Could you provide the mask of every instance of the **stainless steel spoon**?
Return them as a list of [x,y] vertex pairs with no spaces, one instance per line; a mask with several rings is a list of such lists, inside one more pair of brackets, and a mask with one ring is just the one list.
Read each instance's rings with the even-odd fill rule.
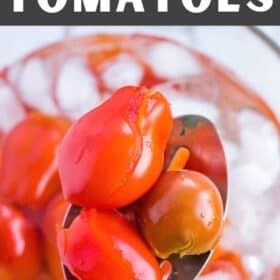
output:
[[[227,171],[225,157],[221,141],[215,128],[211,121],[204,117],[196,115],[186,115],[176,118],[174,121],[173,129],[166,151],[166,158],[165,169],[168,166],[170,161],[173,157],[179,147],[185,147],[189,149],[191,156],[185,168],[201,172],[210,178],[216,185],[221,195],[225,212],[226,212],[228,191],[227,176]],[[204,254],[195,256],[186,256],[181,258],[177,255],[172,255],[169,259],[173,266],[173,271],[168,280],[192,280],[199,275],[210,259],[212,252],[208,252]],[[68,228],[80,212],[82,208],[72,205],[67,210],[63,224],[63,228]],[[64,279],[67,280],[78,280],[71,273],[65,265],[63,265]]]

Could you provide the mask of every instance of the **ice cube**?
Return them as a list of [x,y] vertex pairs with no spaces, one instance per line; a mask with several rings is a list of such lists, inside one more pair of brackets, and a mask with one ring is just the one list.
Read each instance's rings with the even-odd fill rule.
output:
[[29,61],[24,65],[19,74],[18,87],[22,99],[26,104],[43,112],[49,114],[57,114],[57,108],[52,98],[51,93],[51,78],[46,69],[46,67],[43,62],[39,59],[33,59]]
[[196,114],[201,115],[210,119],[213,123],[217,122],[218,116],[219,116],[219,112],[215,105],[197,98],[191,97],[185,95],[168,92],[164,93],[166,94],[168,98],[171,105],[172,112],[174,116],[179,116],[189,114]]
[[235,164],[235,163],[238,159],[240,155],[240,150],[239,146],[235,143],[226,139],[223,139],[222,143],[224,150],[226,158],[227,164],[230,166]]
[[[242,191],[242,189],[231,190],[230,199],[228,213],[228,217],[231,225],[225,227],[222,240],[223,247],[229,250],[233,250],[241,254],[249,252],[258,244],[259,236],[261,230],[263,225],[263,219],[265,216],[265,212],[269,210],[262,204],[258,203],[265,203],[253,197],[248,196],[247,193]],[[231,185],[231,189],[235,187]]]
[[243,262],[246,269],[250,275],[252,280],[260,279],[260,278],[263,274],[265,271],[265,266],[263,262],[259,256],[249,255],[245,255],[242,259]]
[[80,58],[72,58],[63,65],[59,78],[57,88],[57,98],[58,102],[64,113],[71,118],[75,119],[97,106],[100,102],[101,98],[98,90],[95,78],[93,77],[87,69],[84,61]]
[[[267,264],[276,266],[280,266],[280,240],[279,236],[280,230],[280,217],[276,214],[275,218],[269,221],[269,219],[262,229],[264,232],[262,239],[260,240],[262,248],[264,260],[265,260]],[[274,211],[277,211],[276,207]]]
[[108,65],[103,74],[103,78],[106,84],[111,90],[115,90],[121,87],[128,85],[139,85],[143,76],[143,70],[141,66],[135,60],[130,57],[126,55],[122,55],[124,56],[121,56],[115,61],[112,64]]
[[[259,256],[262,249],[262,243],[260,243],[264,229],[268,227],[271,219],[271,212],[274,206],[270,194],[279,173],[279,162],[280,158],[279,149],[279,140],[278,135],[273,125],[267,120],[258,114],[252,111],[243,111],[239,117],[239,122],[241,126],[240,135],[240,144],[237,149],[230,146],[224,141],[226,153],[239,153],[232,161],[228,161],[229,165],[230,202],[229,206],[228,215],[230,226],[226,227],[223,235],[222,242],[223,246],[227,249],[233,250],[244,256],[244,260],[252,273],[260,275],[262,267],[261,261],[253,258],[252,256]],[[260,276],[255,276],[251,279],[259,279]],[[266,232],[267,236],[271,236],[271,232]],[[266,246],[273,246],[268,242]],[[274,236],[266,238],[271,240]],[[230,152],[227,151],[230,147]],[[278,245],[273,241],[275,245]]]
[[150,51],[145,55],[150,64],[157,75],[168,78],[176,78],[181,77],[185,75],[196,74],[200,72],[200,67],[198,63],[194,58],[185,48],[177,46],[173,44],[169,43],[160,43],[153,47],[152,47]]
[[254,194],[261,194],[272,186],[280,172],[280,142],[277,130],[270,121],[266,119],[257,113],[252,111],[244,111],[239,115],[240,131],[240,143],[241,147],[239,163],[235,171],[234,177],[238,180],[240,177],[244,186]]
[[257,113],[252,111],[246,110],[241,113],[239,117],[240,131],[240,135],[242,151],[242,159],[248,162],[251,161],[257,162],[260,166],[265,167],[267,171],[276,168],[280,170],[280,143],[279,136],[278,132],[272,122]]
[[8,86],[1,82],[0,83],[0,102],[1,106],[0,115],[0,129],[4,131],[7,131],[14,127],[19,121],[23,120],[25,116],[25,112],[22,106],[18,100],[15,96],[13,92]]
[[232,186],[239,189],[244,191],[248,195],[261,195],[273,185],[275,179],[278,172],[278,168],[274,168],[270,170],[265,169],[262,165],[257,162],[251,162],[248,163],[244,162],[239,163],[232,171],[230,175],[231,179]]

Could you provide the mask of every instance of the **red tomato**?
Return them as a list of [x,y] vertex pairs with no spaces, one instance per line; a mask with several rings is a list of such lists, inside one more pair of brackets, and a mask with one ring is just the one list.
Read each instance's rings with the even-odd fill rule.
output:
[[60,186],[57,170],[56,153],[58,147],[68,127],[68,122],[58,118],[45,116],[40,114],[33,114],[16,126],[4,139],[3,147],[2,164],[0,171],[0,194],[8,201],[14,202],[20,205],[35,208],[41,207],[55,193],[59,190]]
[[84,210],[73,222],[69,229],[61,229],[58,233],[58,246],[61,258],[63,262],[78,279],[89,280],[149,280],[160,280],[162,276],[159,264],[137,232],[135,228],[122,216],[114,210],[106,210],[102,211],[94,210]]
[[29,221],[16,209],[4,203],[0,203],[0,270],[0,280],[17,280],[21,279],[32,280],[37,280],[41,266],[41,260],[39,239],[37,231]]
[[68,206],[68,204],[63,198],[61,194],[60,194],[53,198],[50,202],[47,207],[43,219],[43,225],[44,247],[44,251],[49,270],[51,275],[51,279],[55,280],[59,280],[63,279],[61,263],[58,252],[57,245],[56,237],[57,227],[62,225],[63,219]]
[[165,172],[147,195],[142,199],[137,214],[137,218],[141,230],[147,241],[153,249],[157,256],[165,259],[175,252],[182,256],[187,255],[195,255],[207,252],[213,248],[217,242],[221,234],[223,222],[223,206],[221,197],[216,187],[212,181],[202,174],[194,171],[182,170]]
[[172,117],[168,102],[159,92],[149,91],[143,87],[126,87],[119,90],[107,101],[99,107],[88,113],[73,125],[65,137],[59,152],[59,171],[65,196],[71,203],[84,207],[107,208],[118,208],[131,203],[147,192],[157,179],[161,172],[164,162],[164,152],[172,127]]
[[[2,149],[3,136],[1,132],[0,133],[0,169],[1,171],[2,159],[2,151],[3,147]],[[1,193],[0,191],[0,195],[1,197]]]
[[[49,274],[45,272],[41,272],[39,276],[37,277],[39,278],[35,280],[53,280],[53,279]],[[63,280],[63,278],[60,278],[60,280]]]

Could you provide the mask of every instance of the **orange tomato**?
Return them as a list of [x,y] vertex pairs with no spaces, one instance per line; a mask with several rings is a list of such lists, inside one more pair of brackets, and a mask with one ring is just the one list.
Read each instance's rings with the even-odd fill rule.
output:
[[32,280],[37,280],[40,272],[42,258],[41,260],[39,238],[38,233],[32,224],[16,209],[8,204],[0,203],[0,246],[0,280],[17,280],[21,279]]
[[221,233],[223,222],[223,207],[221,197],[216,187],[212,181],[202,174],[194,171],[184,170],[164,172],[156,184],[140,203],[139,209],[137,213],[137,218],[141,231],[157,256],[165,259],[175,252],[182,256],[187,255],[199,254],[212,250],[219,238]]
[[74,220],[69,229],[60,229],[58,233],[58,246],[61,258],[63,262],[71,272],[75,276],[79,279],[88,280],[148,280],[161,280],[162,274],[160,267],[156,259],[152,254],[134,227],[122,216],[114,210],[106,210],[100,211],[92,209],[93,210],[83,210],[79,216]]
[[172,127],[172,118],[168,101],[158,92],[150,91],[143,87],[124,87],[119,90],[107,101],[100,106],[85,115],[73,125],[65,137],[59,152],[59,171],[62,183],[64,195],[71,203],[84,207],[107,208],[117,208],[125,206],[135,201],[150,189],[160,175],[164,162],[164,152]]
[[47,206],[43,219],[43,223],[42,230],[43,228],[44,246],[44,250],[45,256],[49,271],[50,271],[51,279],[56,280],[62,280],[63,278],[62,270],[61,261],[59,257],[57,246],[57,242],[56,237],[57,227],[62,225],[63,219],[68,206],[68,204],[63,198],[61,194],[59,194],[50,201]]
[[46,203],[50,197],[60,189],[60,184],[57,170],[56,151],[69,125],[65,120],[40,114],[33,114],[20,123],[4,138],[2,156],[2,165],[0,168],[0,193],[7,201],[14,202],[20,205],[35,208],[40,207]]

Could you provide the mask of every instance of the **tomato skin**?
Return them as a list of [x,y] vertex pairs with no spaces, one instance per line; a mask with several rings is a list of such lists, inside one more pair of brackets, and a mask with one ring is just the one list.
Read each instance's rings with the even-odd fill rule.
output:
[[93,210],[83,210],[79,216],[75,219],[69,229],[60,229],[58,233],[58,246],[61,259],[71,272],[74,275],[79,279],[86,280],[116,280],[120,279],[125,280],[161,280],[161,273],[159,265],[156,259],[152,254],[133,226],[122,216],[117,212],[113,210],[105,210],[101,211],[92,209]]
[[43,217],[43,223],[42,228],[44,240],[44,250],[45,256],[49,271],[50,271],[51,279],[56,280],[63,280],[63,275],[62,270],[61,261],[59,257],[57,246],[57,240],[56,235],[57,231],[57,227],[61,226],[67,209],[69,205],[63,198],[62,194],[59,194],[52,199],[48,204],[46,208],[45,213]]
[[16,280],[20,279],[37,280],[40,272],[42,259],[40,253],[39,234],[31,223],[15,208],[5,203],[0,203],[0,246],[0,280]]
[[149,91],[143,87],[126,87],[120,89],[106,102],[84,116],[74,124],[65,137],[59,152],[59,171],[63,188],[64,196],[73,204],[88,208],[92,207],[101,209],[118,208],[128,205],[143,195],[154,184],[161,172],[164,162],[164,152],[172,127],[172,118],[169,105],[165,98],[158,92]]
[[62,139],[69,125],[68,122],[58,118],[50,117],[37,113],[31,115],[20,123],[6,135],[3,142],[2,161],[2,165],[0,169],[0,193],[7,201],[36,209],[44,205],[52,195],[60,189],[60,184],[57,170],[56,153],[58,146]]
[[194,255],[203,253],[213,249],[220,236],[223,222],[223,207],[220,195],[216,187],[212,181],[202,174],[195,171],[181,170],[164,172],[157,183],[143,199],[140,203],[139,209],[137,213],[137,219],[141,230],[147,241],[153,249],[156,255],[162,258],[167,258],[173,253],[177,253],[182,256],[187,255]]

